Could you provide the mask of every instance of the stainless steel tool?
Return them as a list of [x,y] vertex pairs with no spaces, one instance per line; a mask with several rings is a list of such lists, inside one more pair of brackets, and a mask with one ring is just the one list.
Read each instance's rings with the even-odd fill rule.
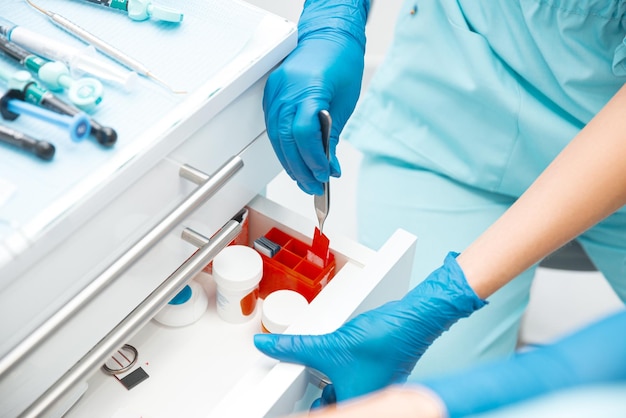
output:
[[[325,182],[323,185],[323,195],[314,195],[314,204],[316,215],[318,219],[320,232],[322,232],[324,223],[329,213],[330,201],[330,197],[329,182]],[[330,157],[330,140],[332,121],[330,114],[327,110],[321,110],[319,113],[319,117],[322,135],[322,143],[328,160]]]

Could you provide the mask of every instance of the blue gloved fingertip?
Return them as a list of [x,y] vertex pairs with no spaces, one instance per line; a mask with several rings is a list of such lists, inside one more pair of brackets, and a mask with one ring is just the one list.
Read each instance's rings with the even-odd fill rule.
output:
[[314,173],[314,176],[317,181],[321,183],[325,183],[329,181],[330,174],[329,171],[325,171],[321,172],[318,172]]
[[307,184],[299,182],[297,182],[299,188],[305,192],[306,193],[312,195],[319,195],[323,194],[323,188],[321,184],[319,183]]
[[323,389],[320,398],[315,399],[311,405],[309,410],[314,410],[323,407],[337,403],[336,395],[333,384],[327,384]]
[[322,391],[321,400],[323,405],[328,405],[333,404],[337,402],[336,393],[333,384],[327,384]]
[[265,351],[274,348],[276,340],[276,336],[268,334],[255,334],[253,338],[254,343],[258,350]]
[[310,410],[314,410],[319,408],[323,406],[321,402],[321,398],[316,398],[312,403],[310,407]]

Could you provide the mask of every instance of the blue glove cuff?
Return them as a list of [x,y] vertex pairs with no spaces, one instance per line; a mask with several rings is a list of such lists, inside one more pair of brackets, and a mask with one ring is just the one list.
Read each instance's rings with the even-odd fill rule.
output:
[[425,317],[424,310],[430,311],[431,323],[433,327],[433,335],[438,335],[442,332],[448,330],[458,319],[467,317],[477,310],[485,306],[488,302],[479,298],[469,285],[463,272],[456,260],[458,253],[450,252],[445,258],[442,266],[436,270],[425,280],[417,286],[404,297],[401,302],[406,302],[408,306],[419,307],[420,317]]
[[299,42],[301,42],[313,34],[328,29],[334,32],[339,31],[352,37],[357,41],[363,51],[365,50],[365,26],[370,6],[370,0],[307,0],[304,5],[303,11],[300,17],[298,25],[298,32]]
[[422,384],[434,391],[445,404],[450,418],[460,417],[480,413],[516,403],[533,397],[576,386],[592,384],[616,382],[626,382],[626,339],[623,334],[626,327],[626,311],[622,311],[569,336],[554,344],[518,354],[508,359],[477,366],[461,372],[424,381]]

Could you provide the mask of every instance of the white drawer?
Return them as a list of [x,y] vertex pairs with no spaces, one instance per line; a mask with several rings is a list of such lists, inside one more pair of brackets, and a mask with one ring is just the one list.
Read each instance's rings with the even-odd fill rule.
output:
[[[308,374],[302,366],[279,363],[260,354],[253,346],[252,336],[260,330],[260,308],[249,322],[235,325],[224,322],[216,315],[214,283],[206,275],[202,275],[209,297],[209,308],[202,318],[194,324],[183,328],[169,328],[152,321],[127,341],[139,350],[140,362],[151,377],[128,391],[114,378],[98,370],[89,380],[89,389],[76,406],[68,413],[67,417],[84,417],[97,410],[102,417],[112,416],[123,411],[131,416],[162,417],[182,416],[189,417],[256,417],[275,416],[293,411],[294,406],[303,396],[309,380]],[[312,302],[305,316],[289,328],[287,332],[316,334],[332,331],[349,318],[358,313],[404,294],[407,290],[413,256],[415,237],[401,230],[396,232],[380,250],[376,252],[330,232],[331,250],[337,259],[337,273],[333,279]],[[306,219],[258,195],[250,204],[250,242],[275,226],[305,242],[309,242],[315,225],[310,219]],[[196,220],[211,215],[211,208],[204,206],[193,216]]]

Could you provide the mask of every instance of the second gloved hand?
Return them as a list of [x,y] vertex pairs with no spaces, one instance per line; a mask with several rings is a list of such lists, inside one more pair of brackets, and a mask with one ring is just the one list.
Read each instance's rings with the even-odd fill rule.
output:
[[283,361],[299,363],[318,370],[328,376],[334,386],[337,401],[341,401],[380,389],[390,384],[405,382],[418,360],[435,339],[459,319],[467,316],[487,303],[477,296],[469,286],[460,267],[456,261],[456,254],[450,253],[442,266],[400,300],[391,302],[373,310],[360,314],[332,333],[319,336],[273,335],[255,335],[255,346],[265,354]]
[[[340,169],[335,153],[339,134],[354,109],[360,93],[364,62],[365,40],[365,24],[369,7],[369,0],[307,0],[298,24],[299,39],[297,47],[270,76],[266,84],[263,103],[267,131],[276,155],[291,178],[297,181],[300,188],[310,194],[322,194],[322,185],[331,176],[340,176]],[[333,120],[330,144],[330,165],[323,148],[318,114],[320,110],[328,110]]]

